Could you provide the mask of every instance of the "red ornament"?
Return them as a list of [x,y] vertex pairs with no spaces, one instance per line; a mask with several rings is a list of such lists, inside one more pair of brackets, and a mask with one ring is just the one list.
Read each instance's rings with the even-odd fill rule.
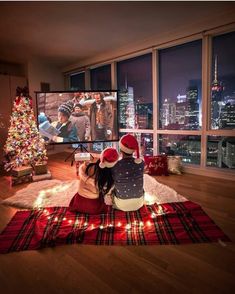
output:
[[17,96],[15,100],[17,106],[18,104],[19,106],[20,100],[21,102],[21,97],[19,96]]

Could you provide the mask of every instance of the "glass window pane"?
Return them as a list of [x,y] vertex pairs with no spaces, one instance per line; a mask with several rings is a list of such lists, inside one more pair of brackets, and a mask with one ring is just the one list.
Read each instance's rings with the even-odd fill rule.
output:
[[85,88],[85,73],[83,72],[79,73],[73,74],[70,75],[70,90],[84,90]]
[[[128,133],[135,136],[139,144],[140,148],[140,153],[142,156],[147,155],[153,155],[153,134],[149,133]],[[120,134],[120,138],[127,133],[121,132]]]
[[202,61],[202,42],[201,40],[165,49],[159,51],[159,107],[160,113],[159,118],[159,129],[186,130],[197,130],[201,128],[201,83]]
[[199,136],[187,135],[159,135],[159,149],[160,153],[163,153],[169,155],[178,155],[182,157],[182,161],[183,163],[194,164],[200,164],[201,146],[201,137]]
[[210,136],[208,136],[207,139],[207,166],[209,166],[223,168],[235,169],[235,137]]
[[152,85],[152,54],[145,55],[123,61],[117,63],[117,76],[119,95],[119,124],[120,128],[125,128],[130,129],[134,128],[143,129],[152,129],[153,113]]
[[111,64],[96,68],[91,70],[90,74],[91,82],[91,89],[94,90],[111,90]]
[[212,66],[212,71],[211,75],[212,79],[211,84],[211,129],[235,129],[235,32],[219,36],[213,38]]

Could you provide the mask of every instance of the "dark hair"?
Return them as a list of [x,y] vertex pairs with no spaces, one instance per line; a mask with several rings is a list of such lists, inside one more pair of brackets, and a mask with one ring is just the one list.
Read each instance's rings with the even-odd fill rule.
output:
[[[95,176],[95,185],[98,185],[99,192],[99,196],[100,196],[104,197],[109,191],[113,185],[114,181],[112,176],[111,169],[109,168],[103,168],[103,169],[99,167],[100,159],[97,162],[93,163],[89,163],[87,167],[86,168],[85,173],[90,176],[90,177]],[[93,167],[94,167],[94,171],[92,175],[89,175],[89,170]]]

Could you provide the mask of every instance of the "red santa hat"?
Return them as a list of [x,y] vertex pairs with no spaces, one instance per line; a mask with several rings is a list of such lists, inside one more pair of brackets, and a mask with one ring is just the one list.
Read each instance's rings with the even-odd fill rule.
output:
[[140,163],[143,161],[140,159],[139,152],[139,147],[138,142],[134,136],[129,134],[122,136],[120,140],[119,141],[119,146],[122,151],[128,154],[133,154],[136,150],[136,156],[135,163]]
[[106,168],[104,167],[110,168],[114,166],[117,162],[119,158],[119,155],[116,149],[109,147],[108,147],[101,152],[100,159],[99,167],[102,168]]

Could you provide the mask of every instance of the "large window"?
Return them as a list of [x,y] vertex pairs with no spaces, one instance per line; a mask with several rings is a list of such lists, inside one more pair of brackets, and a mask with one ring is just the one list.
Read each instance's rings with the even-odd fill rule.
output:
[[211,92],[211,129],[235,129],[235,32],[223,35],[217,36],[213,38],[212,53]]
[[119,124],[120,128],[131,129],[152,129],[153,115],[152,81],[152,55],[149,54],[123,61],[117,63],[117,76],[119,95]]
[[182,161],[185,163],[192,164],[200,164],[201,146],[201,137],[199,136],[187,135],[159,135],[159,149],[160,153],[164,153],[168,155],[178,155],[182,157]]
[[99,67],[92,69],[90,73],[91,83],[91,89],[94,90],[111,90],[111,64]]
[[[153,155],[164,153],[170,155],[177,155],[182,157],[183,163],[187,164],[188,171],[194,165],[200,165],[199,171],[204,170],[214,172],[213,167],[217,168],[216,174],[219,168],[227,171],[226,176],[232,174],[231,169],[235,170],[235,32],[224,33],[224,28],[216,28],[216,30],[201,34],[201,39],[185,43],[179,43],[172,47],[165,46],[160,49],[153,49],[151,53],[128,59],[113,62],[112,66],[117,68],[116,75],[112,75],[114,79],[111,84],[111,64],[91,69],[91,88],[95,90],[108,89],[117,81],[117,86],[119,98],[119,136],[131,132],[138,140],[142,156],[148,154]],[[99,143],[91,145],[90,150],[99,152],[112,143]],[[151,65],[156,60],[157,72]],[[159,113],[152,113],[156,109]]]
[[80,72],[80,73],[71,74],[70,77],[70,90],[84,90],[85,88],[85,74],[84,72]]
[[201,128],[201,83],[202,61],[202,47],[201,40],[158,51],[159,53],[159,126],[161,129],[184,130],[197,130]]

